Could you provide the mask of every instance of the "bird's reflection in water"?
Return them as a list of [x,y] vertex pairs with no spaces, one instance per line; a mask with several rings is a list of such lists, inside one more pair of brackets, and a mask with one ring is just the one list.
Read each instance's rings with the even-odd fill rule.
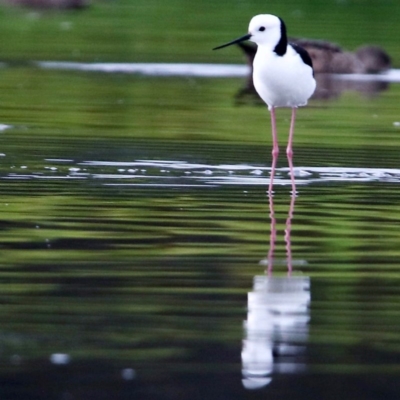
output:
[[[248,293],[248,306],[247,319],[244,323],[244,338],[241,356],[242,360],[242,366],[243,386],[247,389],[258,389],[270,384],[275,373],[295,373],[304,369],[304,352],[308,334],[310,294],[310,281],[309,277],[294,273],[292,268],[306,264],[305,260],[293,260],[291,249],[291,227],[296,197],[292,195],[285,227],[285,239],[286,258],[280,260],[275,258],[275,249],[277,237],[277,227],[274,209],[273,197],[269,195],[271,226],[270,245],[267,257],[259,263],[267,267],[266,274],[254,277],[253,290]],[[273,277],[273,265],[286,265],[287,269],[287,276]]]

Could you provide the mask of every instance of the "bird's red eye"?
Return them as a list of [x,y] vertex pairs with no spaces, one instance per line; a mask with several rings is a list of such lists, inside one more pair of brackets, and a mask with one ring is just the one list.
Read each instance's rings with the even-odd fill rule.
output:
[[259,31],[265,31],[265,26],[264,28],[263,26],[259,28]]

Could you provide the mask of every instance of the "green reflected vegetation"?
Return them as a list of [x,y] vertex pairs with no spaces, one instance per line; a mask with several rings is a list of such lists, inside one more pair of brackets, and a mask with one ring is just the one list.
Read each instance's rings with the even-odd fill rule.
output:
[[[222,141],[241,143],[260,143],[266,146],[266,156],[269,156],[270,132],[269,114],[265,106],[249,104],[238,105],[234,97],[244,84],[244,79],[156,78],[116,74],[46,71],[34,68],[5,69],[0,76],[0,87],[2,91],[0,117],[2,123],[13,125],[15,129],[2,132],[3,143],[20,145],[20,141],[13,141],[15,137],[23,139],[33,135],[40,141],[40,133],[46,132],[45,145],[59,147],[56,140],[61,137],[64,145],[70,139],[73,146],[77,138],[82,140],[119,138],[132,140],[136,139]],[[310,105],[299,110],[295,141],[296,147],[342,147],[355,149],[386,146],[390,148],[398,143],[398,114],[396,104],[400,94],[400,85],[393,84],[372,98],[356,92],[344,91],[339,98],[331,101],[311,100]],[[280,141],[286,141],[290,115],[290,111],[280,108],[277,113]]]

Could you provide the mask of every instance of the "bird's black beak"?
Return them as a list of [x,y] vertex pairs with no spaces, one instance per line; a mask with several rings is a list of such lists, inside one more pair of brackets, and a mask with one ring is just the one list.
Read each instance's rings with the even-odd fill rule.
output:
[[250,39],[252,35],[251,34],[247,34],[243,36],[232,41],[217,47],[213,48],[213,50],[217,50],[234,44],[239,43],[243,41],[249,40]]

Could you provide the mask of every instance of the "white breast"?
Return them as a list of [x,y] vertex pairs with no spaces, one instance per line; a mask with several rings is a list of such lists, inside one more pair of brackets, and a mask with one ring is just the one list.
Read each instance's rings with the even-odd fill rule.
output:
[[313,75],[312,68],[304,63],[298,53],[289,45],[284,56],[280,56],[268,49],[259,46],[253,64],[253,79],[255,88],[260,96],[269,108],[274,107],[294,107],[306,105],[308,100],[314,92],[316,85]]

